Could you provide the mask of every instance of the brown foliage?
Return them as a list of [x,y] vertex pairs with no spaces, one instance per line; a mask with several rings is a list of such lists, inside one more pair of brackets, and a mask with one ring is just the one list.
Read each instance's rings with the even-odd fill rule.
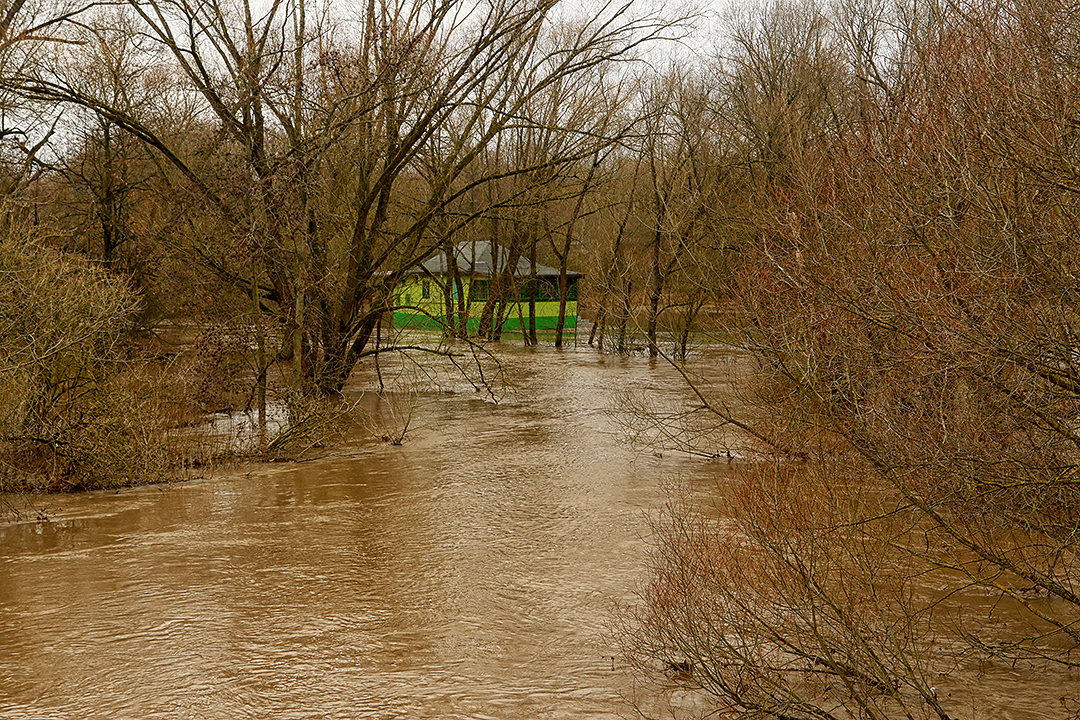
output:
[[[740,326],[752,370],[735,419],[720,398],[707,405],[722,422],[738,419],[753,431],[744,454],[765,459],[746,467],[737,486],[724,490],[726,522],[704,521],[680,506],[659,520],[655,575],[629,632],[629,654],[645,669],[650,657],[693,662],[693,683],[709,691],[720,707],[739,717],[946,717],[955,711],[930,685],[962,664],[961,653],[985,663],[1025,659],[1047,668],[1073,667],[1080,642],[1080,576],[1076,539],[1080,530],[1080,456],[1076,273],[1077,189],[1071,142],[1075,73],[1068,51],[1077,16],[1067,5],[991,2],[955,4],[907,29],[884,87],[859,86],[873,71],[852,66],[849,82],[832,84],[833,130],[801,141],[781,176],[756,185],[755,240],[747,244],[733,293],[745,303],[747,322]],[[1010,619],[999,625],[994,608]]]
[[60,490],[108,486],[164,477],[186,464],[188,446],[177,429],[189,420],[179,387],[155,364],[136,362],[129,340],[130,321],[138,306],[130,290],[100,267],[55,251],[41,238],[29,237],[14,229],[0,239],[0,323],[5,337],[0,358],[0,489]]

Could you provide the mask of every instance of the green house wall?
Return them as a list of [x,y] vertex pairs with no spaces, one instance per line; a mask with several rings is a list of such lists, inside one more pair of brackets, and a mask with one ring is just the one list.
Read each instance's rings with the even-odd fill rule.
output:
[[[395,293],[397,308],[393,314],[394,326],[406,326],[421,329],[442,329],[445,325],[445,298],[440,283],[432,279],[411,276],[401,283]],[[559,300],[539,300],[535,301],[535,320],[537,329],[554,329],[557,323]],[[528,325],[528,300],[515,300],[506,304],[506,318],[502,325],[503,331],[520,330],[522,320]],[[466,323],[469,331],[474,332],[478,329],[482,309],[487,297],[469,302],[469,311]],[[566,306],[564,328],[576,328],[577,316],[576,286]],[[462,283],[467,297],[471,289],[471,279],[463,276]],[[549,298],[552,294],[552,286],[548,285],[543,295]],[[458,301],[455,294],[454,304],[456,310]]]

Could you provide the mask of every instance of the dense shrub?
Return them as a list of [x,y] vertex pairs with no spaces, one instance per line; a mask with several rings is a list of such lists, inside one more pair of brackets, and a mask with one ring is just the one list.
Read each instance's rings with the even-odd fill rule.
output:
[[107,486],[124,483],[176,464],[166,441],[166,390],[161,374],[132,365],[128,329],[139,302],[123,281],[95,265],[53,249],[43,237],[13,229],[0,237],[0,331],[5,339],[0,345],[0,489],[56,490]]

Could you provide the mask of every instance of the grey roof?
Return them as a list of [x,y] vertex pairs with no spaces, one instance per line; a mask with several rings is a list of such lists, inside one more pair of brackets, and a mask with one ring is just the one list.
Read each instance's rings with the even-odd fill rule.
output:
[[[492,277],[492,250],[490,241],[468,241],[457,244],[453,250],[459,272],[465,275],[471,274],[482,277]],[[446,253],[440,253],[425,261],[409,274],[423,274],[425,271],[434,275],[445,275],[447,271]],[[519,258],[514,276],[519,277],[528,277],[532,273],[528,258]],[[536,277],[558,277],[560,273],[559,269],[537,264],[536,269]],[[499,247],[499,270],[505,268],[509,249]],[[582,273],[568,270],[567,277],[582,277]]]

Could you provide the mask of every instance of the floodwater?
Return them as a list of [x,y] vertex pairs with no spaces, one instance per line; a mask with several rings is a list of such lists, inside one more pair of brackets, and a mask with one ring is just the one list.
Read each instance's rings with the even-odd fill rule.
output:
[[[612,718],[626,716],[630,681],[606,633],[615,603],[630,599],[645,570],[645,512],[662,501],[664,480],[682,472],[691,461],[636,452],[618,442],[619,432],[607,413],[616,390],[637,387],[674,396],[681,392],[673,374],[640,358],[604,358],[589,351],[505,351],[501,360],[512,387],[497,405],[466,383],[449,380],[441,392],[406,394],[380,410],[388,427],[411,414],[411,426],[401,447],[356,436],[324,458],[298,463],[241,468],[234,474],[164,487],[39,499],[48,518],[0,525],[0,718],[147,720],[151,718]],[[378,385],[368,368],[354,382],[355,392]]]
[[[618,392],[635,389],[675,402],[687,394],[674,371],[643,358],[605,358],[587,350],[559,351],[500,350],[508,388],[496,403],[459,378],[433,378],[386,365],[383,380],[429,383],[429,392],[360,397],[380,419],[322,456],[305,462],[240,468],[234,473],[168,486],[35,499],[44,517],[0,524],[0,718],[78,720],[367,718],[588,719],[636,717],[627,698],[641,698],[607,633],[616,603],[632,601],[648,565],[647,513],[664,502],[666,483],[683,478],[705,487],[731,472],[728,463],[635,451],[619,441],[622,433],[608,413]],[[1067,718],[1079,712],[1080,680],[1027,668],[982,666],[941,682],[942,692],[956,692],[955,716],[965,718]],[[692,695],[670,695],[643,699],[658,717],[703,707]],[[354,379],[353,396],[378,386],[374,371],[367,367]],[[370,439],[375,434],[398,435],[408,418],[409,428],[401,447]]]

